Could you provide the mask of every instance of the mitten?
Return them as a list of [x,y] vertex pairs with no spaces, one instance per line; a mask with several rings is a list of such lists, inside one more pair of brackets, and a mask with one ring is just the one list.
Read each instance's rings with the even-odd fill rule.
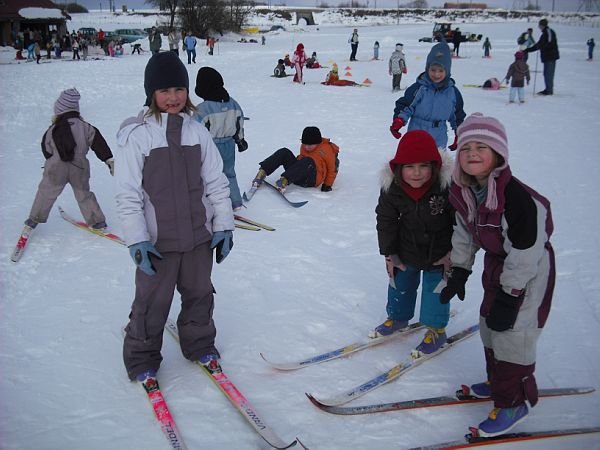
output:
[[486,318],[486,325],[492,330],[500,332],[505,331],[513,327],[517,317],[522,301],[522,297],[515,297],[507,293],[500,287],[493,302],[488,315]]
[[324,184],[322,184],[321,189],[322,192],[328,192],[332,191],[332,187],[328,185]]
[[112,158],[110,158],[103,162],[109,167],[109,169],[111,176],[114,176],[114,159]]
[[404,120],[402,118],[396,117],[393,120],[392,124],[390,127],[390,131],[393,136],[397,139],[400,139],[402,135],[399,131],[405,124]]
[[218,231],[214,233],[212,239],[210,248],[213,249],[216,247],[216,262],[220,263],[226,258],[230,251],[233,246],[233,232],[229,230],[223,231]]
[[248,148],[248,143],[244,140],[246,139],[242,139],[236,142],[238,152],[242,152],[247,150]]
[[131,245],[129,248],[130,255],[137,266],[141,271],[150,276],[155,275],[156,271],[149,256],[153,255],[159,259],[162,259],[162,255],[158,252],[150,241],[144,241]]
[[449,147],[448,146],[449,150],[454,151],[457,149],[457,139],[458,139],[456,133],[455,136],[453,143]]
[[440,294],[440,303],[447,304],[456,294],[460,300],[464,300],[465,294],[465,286],[468,278],[471,273],[471,271],[458,267],[452,267],[448,276],[446,287],[443,288]]

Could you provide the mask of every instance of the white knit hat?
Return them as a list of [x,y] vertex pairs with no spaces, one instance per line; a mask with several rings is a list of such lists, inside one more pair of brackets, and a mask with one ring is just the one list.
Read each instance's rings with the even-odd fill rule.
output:
[[54,105],[54,115],[59,115],[71,111],[79,112],[79,105],[80,95],[76,88],[71,88],[61,92],[60,96],[59,96]]

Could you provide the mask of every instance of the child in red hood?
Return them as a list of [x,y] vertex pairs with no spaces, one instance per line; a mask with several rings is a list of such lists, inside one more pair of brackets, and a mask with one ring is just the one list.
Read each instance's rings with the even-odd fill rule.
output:
[[293,81],[299,83],[303,84],[303,76],[302,71],[307,59],[306,55],[304,51],[304,46],[301,42],[297,46],[296,50],[293,55],[293,61],[296,72]]

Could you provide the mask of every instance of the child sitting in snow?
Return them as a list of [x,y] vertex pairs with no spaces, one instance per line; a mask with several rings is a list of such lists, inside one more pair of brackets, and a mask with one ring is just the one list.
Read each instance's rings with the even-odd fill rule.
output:
[[289,54],[285,54],[284,58],[283,59],[285,66],[292,67],[294,67],[294,65],[290,58]]
[[325,85],[346,86],[354,86],[359,84],[355,82],[350,80],[343,80],[339,78],[338,70],[338,66],[334,63],[330,71],[327,75],[325,81],[321,83]]
[[[399,139],[402,134],[398,131],[408,123],[408,130],[421,129],[429,132],[434,138],[438,147],[445,149],[448,142],[447,127],[446,122],[450,123],[451,128],[455,131],[465,118],[465,114],[463,110],[463,98],[454,81],[451,77],[451,53],[447,42],[440,42],[433,46],[427,57],[425,72],[419,75],[416,82],[407,89],[404,96],[396,101],[392,124],[389,130],[395,138]],[[456,131],[454,143],[450,146],[450,150],[456,150]]]
[[277,65],[274,69],[274,77],[281,78],[286,77],[287,75],[285,71],[284,59],[279,59]]
[[311,56],[311,57],[306,60],[306,67],[309,69],[314,69],[321,68],[321,66],[318,61],[316,52],[313,52]]
[[312,126],[304,128],[302,135],[300,153],[296,158],[289,148],[281,148],[260,163],[260,168],[253,182],[253,189],[260,187],[264,179],[282,165],[285,170],[275,184],[280,193],[284,193],[287,187],[291,183],[304,187],[321,187],[322,193],[331,191],[338,172],[339,162],[338,157],[339,147],[328,139],[322,137],[319,128]]
[[414,317],[417,298],[417,288],[421,285],[420,321],[428,328],[424,337],[416,350],[424,354],[435,353],[446,341],[445,329],[449,320],[449,306],[441,303],[436,288],[442,280],[449,265],[448,256],[451,249],[451,241],[454,212],[448,199],[453,161],[449,153],[438,149],[430,134],[422,130],[413,130],[406,133],[399,143],[395,156],[383,170],[382,186],[376,211],[378,239],[380,252],[385,258],[389,281],[387,307],[387,320],[373,330],[369,337],[386,336],[407,327],[410,320]]

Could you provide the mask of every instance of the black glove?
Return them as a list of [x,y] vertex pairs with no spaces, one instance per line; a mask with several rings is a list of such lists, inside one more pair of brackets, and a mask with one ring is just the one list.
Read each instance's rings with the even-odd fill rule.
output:
[[321,189],[322,192],[328,192],[332,191],[332,187],[328,185],[324,184],[322,184]]
[[522,296],[516,297],[506,293],[500,288],[497,293],[488,315],[486,318],[486,325],[492,330],[499,332],[505,331],[513,327],[517,317],[522,301]]
[[246,139],[242,139],[236,142],[237,146],[238,152],[242,152],[248,149],[248,143],[244,140]]
[[440,303],[447,304],[456,294],[461,301],[464,300],[465,294],[465,286],[468,278],[471,273],[471,271],[458,267],[452,267],[448,276],[446,287],[443,288],[440,294]]

